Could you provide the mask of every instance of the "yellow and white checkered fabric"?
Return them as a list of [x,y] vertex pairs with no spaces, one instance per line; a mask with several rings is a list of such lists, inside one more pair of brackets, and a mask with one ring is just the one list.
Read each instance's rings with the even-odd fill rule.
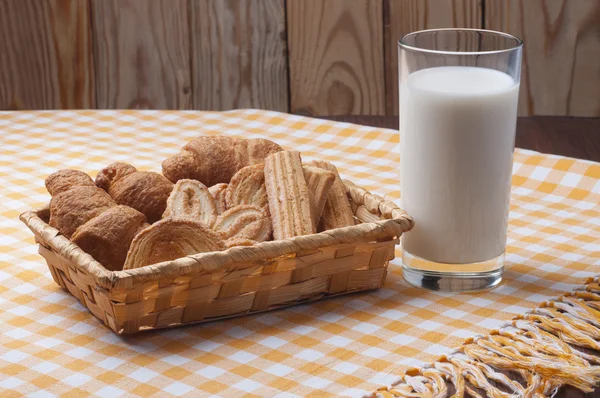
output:
[[407,366],[417,366],[457,347],[465,337],[484,333],[545,300],[571,289],[600,270],[600,164],[520,150],[516,150],[506,271],[503,285],[490,292],[475,294],[443,294],[410,288],[402,279],[398,260],[393,261],[384,287],[375,292],[347,296],[248,317],[121,337],[107,329],[73,297],[55,284],[36,248],[32,234],[17,218],[21,212],[49,201],[43,182],[47,175],[60,168],[78,168],[92,175],[112,161],[127,161],[142,169],[160,170],[160,162],[196,135],[211,134],[269,138],[290,149],[302,151],[305,159],[326,158],[337,164],[343,176],[368,189],[391,198],[398,198],[398,132],[264,111],[246,110],[221,113],[148,111],[0,112],[0,395],[75,396],[92,394],[109,397],[138,395],[237,396],[294,396],[361,395],[390,382]]

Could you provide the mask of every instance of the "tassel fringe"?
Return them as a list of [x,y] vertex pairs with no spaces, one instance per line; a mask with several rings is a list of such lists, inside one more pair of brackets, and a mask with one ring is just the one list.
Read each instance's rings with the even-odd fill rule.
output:
[[[600,276],[587,281],[583,287],[549,302],[545,302],[525,315],[519,316],[497,330],[491,331],[488,335],[467,339],[461,347],[448,356],[443,356],[432,364],[421,369],[410,369],[391,387],[383,387],[374,392],[373,397],[402,397],[447,398],[453,389],[452,398],[458,398],[466,395],[477,398],[484,396],[492,398],[534,398],[553,397],[561,386],[572,386],[584,392],[592,392],[600,382]],[[594,356],[589,350],[597,351]]]

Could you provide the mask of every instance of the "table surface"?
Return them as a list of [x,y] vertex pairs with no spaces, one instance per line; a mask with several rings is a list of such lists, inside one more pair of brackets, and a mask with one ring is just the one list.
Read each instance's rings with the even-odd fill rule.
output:
[[[600,118],[540,116],[532,117],[518,117],[515,147],[525,149],[600,162]],[[397,129],[399,122],[398,117],[394,116],[323,116],[324,119],[339,121],[374,127]],[[568,398],[589,397],[600,398],[600,389],[587,394],[573,388],[562,388],[556,396],[558,398],[563,397]]]
[[[517,124],[516,147],[533,150],[544,153],[548,153],[600,162],[600,118],[544,116],[535,116],[533,117],[520,117]],[[324,116],[325,119],[348,122],[367,126],[398,129],[398,116]]]
[[[86,391],[108,396],[118,393],[217,393],[223,396],[238,396],[248,392],[258,395],[274,395],[283,392],[297,396],[359,394],[393,382],[406,366],[418,366],[458,347],[466,337],[483,334],[544,301],[581,286],[582,281],[600,271],[600,164],[520,150],[516,150],[506,269],[502,286],[480,294],[445,294],[412,288],[403,281],[398,258],[391,263],[384,287],[376,292],[351,295],[259,315],[146,333],[129,338],[118,337],[100,324],[77,300],[55,285],[36,249],[32,235],[17,219],[19,212],[46,204],[49,198],[43,186],[44,177],[60,168],[77,168],[92,175],[112,161],[128,161],[143,170],[160,170],[160,160],[177,152],[185,142],[203,133],[270,137],[285,147],[302,151],[305,160],[324,157],[335,163],[343,176],[368,189],[392,199],[398,199],[398,132],[264,111],[242,110],[230,112],[96,111],[0,112],[0,231],[0,324],[4,338],[0,339],[0,387],[24,393],[42,390],[56,395]],[[594,139],[582,145],[588,150],[599,147]],[[385,125],[393,128],[394,118],[388,118]],[[550,153],[542,145],[529,147]]]

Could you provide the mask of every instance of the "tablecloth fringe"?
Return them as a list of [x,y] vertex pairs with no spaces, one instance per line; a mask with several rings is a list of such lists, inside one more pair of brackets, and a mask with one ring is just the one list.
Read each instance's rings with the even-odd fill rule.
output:
[[[448,355],[440,357],[436,362],[420,369],[409,369],[392,387],[382,387],[372,394],[376,397],[408,397],[445,398],[450,392],[448,386],[452,385],[455,390],[453,397],[461,397],[467,394],[473,397],[482,396],[475,388],[485,391],[488,397],[498,398],[519,397],[529,397],[533,398],[553,396],[561,386],[572,386],[584,392],[592,392],[600,380],[600,276],[588,280],[584,286],[543,304],[524,315],[518,316],[498,330],[493,330],[487,335],[467,339],[460,348]],[[523,383],[513,380],[499,370],[516,372],[523,379]],[[583,352],[580,348],[594,350],[594,354]]]

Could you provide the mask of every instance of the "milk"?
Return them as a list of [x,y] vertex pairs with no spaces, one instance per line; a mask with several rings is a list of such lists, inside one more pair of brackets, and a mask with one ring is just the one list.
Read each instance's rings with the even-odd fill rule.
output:
[[413,73],[400,86],[402,104],[400,122],[401,146],[401,179],[403,208],[416,222],[414,230],[403,235],[403,248],[411,254],[434,262],[463,264],[485,261],[503,254],[505,247],[517,108],[518,86],[509,75],[492,69],[473,67],[450,66],[424,69]]

